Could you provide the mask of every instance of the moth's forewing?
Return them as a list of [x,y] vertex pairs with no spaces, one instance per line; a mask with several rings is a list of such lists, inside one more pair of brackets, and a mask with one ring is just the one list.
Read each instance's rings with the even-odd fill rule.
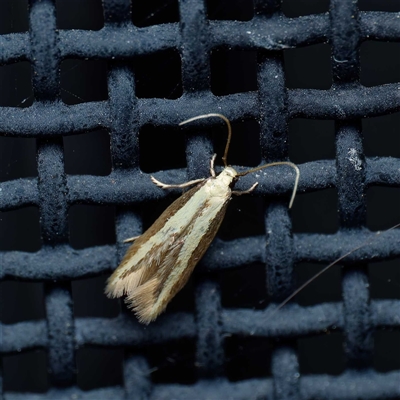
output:
[[184,286],[197,263],[203,255],[216,234],[224,216],[231,193],[229,186],[224,186],[219,196],[210,197],[209,190],[216,178],[209,178],[184,194],[168,207],[149,229],[135,241],[126,254],[120,265],[110,278],[106,290],[107,295],[111,297],[120,297],[127,294],[127,301],[133,309],[141,322],[148,323],[155,319],[165,308],[174,295]]

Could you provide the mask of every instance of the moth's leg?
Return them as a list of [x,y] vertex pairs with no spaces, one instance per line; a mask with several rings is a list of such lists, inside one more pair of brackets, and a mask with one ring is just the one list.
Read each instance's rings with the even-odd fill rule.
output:
[[210,168],[210,172],[212,177],[214,178],[216,177],[215,168],[214,170],[214,165],[217,154],[214,154],[211,159]]
[[239,195],[248,194],[250,193],[257,187],[258,183],[257,181],[255,184],[254,184],[248,189],[244,191],[232,191],[232,195]]
[[123,242],[123,243],[127,243],[132,242],[139,238],[141,235],[139,235],[137,236],[125,239]]
[[151,179],[153,183],[160,187],[164,189],[175,188],[184,188],[201,182],[205,180],[205,178],[198,179],[194,180],[181,184],[165,184],[159,181],[155,178],[152,176],[151,175]]

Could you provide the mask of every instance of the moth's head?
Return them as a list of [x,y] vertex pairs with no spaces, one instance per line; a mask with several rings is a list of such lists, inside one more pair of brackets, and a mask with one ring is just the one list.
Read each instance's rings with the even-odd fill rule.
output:
[[235,169],[234,169],[231,167],[225,167],[218,177],[219,181],[225,182],[224,183],[224,185],[231,186],[235,183],[238,178],[238,174]]
[[233,179],[237,178],[238,173],[237,173],[235,169],[231,167],[226,167],[221,173],[221,174],[225,174]]

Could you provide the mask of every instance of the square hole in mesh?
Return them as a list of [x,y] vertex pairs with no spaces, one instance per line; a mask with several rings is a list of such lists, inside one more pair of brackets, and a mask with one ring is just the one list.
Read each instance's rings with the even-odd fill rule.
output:
[[116,299],[110,299],[103,293],[106,285],[106,281],[109,275],[106,276],[101,276],[93,278],[76,280],[72,282],[72,292],[75,317],[101,317],[112,318],[118,316],[120,309],[120,302]]
[[195,363],[195,340],[182,338],[178,341],[171,342],[160,344],[154,344],[143,350],[143,354],[147,359],[152,372],[151,377],[152,382],[159,383],[192,384],[196,382],[197,374]]
[[148,26],[168,23],[179,22],[179,7],[178,0],[150,0],[146,1],[138,0],[132,0],[132,20],[133,24],[139,27],[144,27]]
[[227,20],[248,21],[252,19],[254,15],[254,5],[252,0],[206,0],[206,5],[207,15],[208,19],[215,20]]
[[178,312],[188,312],[194,315],[195,309],[195,288],[193,274],[183,288],[171,301],[168,305],[166,312],[162,315],[169,315]]
[[[228,158],[228,164],[231,165],[255,167],[259,165],[261,161],[260,140],[260,128],[258,123],[254,119],[237,123],[232,123],[232,138],[229,149]],[[213,146],[213,150],[217,155],[215,162],[216,165],[223,165],[222,159],[227,141],[227,129],[225,124],[210,128],[212,129],[207,128],[207,132],[210,132],[212,136]]]
[[171,193],[167,198],[155,201],[143,203],[140,208],[140,213],[142,220],[142,227],[144,232],[149,228],[168,206],[178,197]]
[[382,372],[386,372],[398,370],[400,369],[400,331],[380,330],[376,330],[374,337],[374,367],[377,371]]
[[103,245],[115,243],[115,207],[111,206],[77,205],[72,205],[69,210],[70,243],[73,248],[78,249],[99,245]]
[[44,290],[43,283],[11,281],[4,281],[0,283],[1,304],[3,304],[0,310],[1,314],[1,321],[6,324],[11,324],[23,321],[33,320],[37,320],[45,318],[44,298]]
[[395,0],[358,0],[358,6],[360,11],[384,11],[393,12],[400,11],[400,2]]
[[76,360],[78,373],[77,376],[77,386],[83,390],[89,390],[101,387],[114,386],[121,386],[123,381],[122,367],[123,363],[123,349],[89,348],[80,348],[76,354]]
[[47,360],[45,351],[39,350],[23,353],[8,355],[3,355],[3,368],[4,384],[3,388],[4,392],[31,392],[42,393],[48,390],[47,365]]
[[286,80],[286,84],[288,88],[303,88],[324,89],[328,89],[332,86],[331,52],[330,45],[326,44],[319,44],[300,48],[290,49],[284,50],[284,64]]
[[211,87],[212,93],[218,96],[226,95],[230,94],[257,90],[257,55],[256,51],[249,51],[218,49],[212,51],[210,59],[211,81]]
[[5,251],[17,250],[21,251],[34,252],[39,250],[41,246],[41,240],[38,208],[34,207],[25,207],[20,209],[4,212],[0,212],[0,250]]
[[243,268],[237,269],[228,269],[220,273],[221,291],[222,293],[221,300],[223,308],[239,308],[264,309],[268,301],[268,296],[266,288],[266,280],[265,265],[258,263],[254,263]]
[[227,211],[217,236],[224,240],[232,240],[238,238],[265,234],[265,220],[264,216],[265,210],[265,202],[263,198],[252,197],[249,195],[245,195],[241,196],[234,196],[228,206]]
[[150,173],[162,170],[175,169],[186,167],[185,140],[184,133],[176,127],[157,127],[150,125],[146,125],[141,128],[139,134],[140,162],[140,169],[144,172]]
[[152,54],[143,55],[135,59],[134,63],[135,83],[135,93],[138,98],[155,98],[176,99],[182,96],[182,88],[181,61],[179,53],[175,50],[171,49]]
[[337,193],[336,189],[326,189],[320,191],[298,195],[293,205],[292,212],[292,224],[294,232],[308,232],[331,233],[335,233],[339,227],[337,211]]
[[237,381],[259,377],[265,377],[271,375],[270,367],[271,361],[271,357],[273,348],[272,341],[268,339],[257,337],[249,337],[234,336],[225,338],[225,367],[227,378],[231,381]]
[[335,132],[334,121],[322,120],[298,119],[294,119],[289,122],[289,157],[291,161],[297,164],[324,159],[335,159]]
[[360,80],[361,84],[368,87],[392,83],[396,83],[400,81],[400,57],[397,55],[400,54],[400,43],[390,43],[374,41],[367,41],[362,43],[360,49],[360,59],[361,67]]
[[400,259],[386,261],[373,263],[368,264],[370,291],[371,298],[382,299],[400,299]]
[[28,0],[2,0],[0,3],[0,34],[4,34],[20,32],[24,32],[28,31],[29,27],[28,14]]
[[107,62],[104,60],[89,60],[67,59],[61,62],[60,70],[61,92],[61,97],[63,102],[70,105],[86,102],[100,101],[108,99],[107,84]]
[[365,119],[362,120],[362,128],[364,139],[364,152],[367,157],[376,156],[381,157],[385,157],[389,156],[394,157],[400,157],[400,137],[399,133],[400,121],[400,113],[397,113],[388,115]]
[[20,178],[33,177],[37,176],[36,151],[36,140],[32,138],[0,137],[0,182],[14,180]]
[[297,340],[300,370],[301,374],[321,374],[338,375],[344,372],[345,368],[345,357],[343,347],[344,338],[342,333],[327,331],[326,334],[310,337],[301,338]]
[[72,29],[95,30],[99,30],[104,27],[104,22],[102,4],[102,0],[56,0],[56,7],[57,29]]
[[65,172],[68,174],[75,174],[82,175],[86,174],[93,175],[105,176],[110,174],[111,170],[110,137],[107,131],[103,130],[100,130],[78,135],[63,137],[65,162]]
[[367,227],[374,231],[388,229],[400,221],[400,188],[378,187],[370,187],[367,191]]
[[[295,299],[301,306],[306,306],[323,303],[324,302],[334,302],[341,301],[341,276],[341,266],[336,264],[326,271],[320,276],[314,280],[296,295]],[[296,265],[295,270],[297,279],[296,288],[298,288],[306,282],[311,279],[327,265],[319,265],[312,263],[300,263]]]
[[32,105],[34,97],[33,96],[33,92],[31,80],[31,67],[29,62],[20,62],[12,64],[0,66],[0,85],[1,89],[0,94],[0,107],[27,107]]
[[285,16],[293,18],[296,17],[313,14],[324,13],[329,11],[329,0],[282,0],[282,10]]

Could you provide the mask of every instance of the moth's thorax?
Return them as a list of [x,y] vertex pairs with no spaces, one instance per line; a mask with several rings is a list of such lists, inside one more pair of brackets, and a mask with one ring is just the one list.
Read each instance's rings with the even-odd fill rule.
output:
[[207,187],[206,189],[211,197],[226,197],[227,192],[231,192],[230,186],[234,180],[237,176],[237,172],[231,167],[227,167],[215,178],[211,178],[207,183]]

